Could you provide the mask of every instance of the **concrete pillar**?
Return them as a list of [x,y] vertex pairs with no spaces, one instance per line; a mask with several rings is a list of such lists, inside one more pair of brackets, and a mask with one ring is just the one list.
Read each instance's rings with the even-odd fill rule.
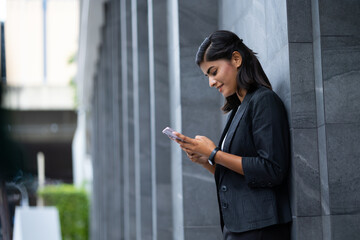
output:
[[123,67],[127,74],[121,81],[126,81],[127,86],[123,88],[124,100],[126,105],[127,111],[123,113],[124,129],[127,133],[127,139],[123,138],[124,149],[127,148],[127,156],[123,158],[126,163],[126,167],[124,167],[125,190],[124,194],[125,198],[124,206],[126,222],[125,223],[125,239],[136,239],[140,232],[139,217],[140,212],[137,212],[136,208],[137,208],[140,196],[136,196],[139,186],[138,174],[136,167],[138,167],[138,155],[135,155],[135,147],[137,147],[138,135],[134,131],[138,131],[136,123],[138,122],[138,116],[134,115],[139,113],[135,108],[135,98],[134,94],[137,90],[135,84],[137,84],[137,65],[133,65],[137,57],[134,53],[136,54],[136,46],[134,46],[133,35],[134,27],[133,22],[136,18],[132,9],[132,1],[126,0],[124,8],[120,9],[125,12],[126,19],[125,26],[126,37],[125,42],[125,49],[123,53],[126,51],[127,61],[122,63]]
[[122,111],[119,107],[119,71],[118,72],[119,62],[118,46],[119,38],[119,25],[118,12],[120,9],[116,1],[110,1],[104,4],[105,21],[102,30],[102,44],[99,50],[100,53],[97,67],[98,71],[94,82],[94,86],[93,100],[94,98],[93,111],[94,126],[93,131],[94,137],[92,138],[93,144],[93,162],[94,176],[92,210],[91,239],[120,239],[122,232],[121,220],[122,216],[121,185],[121,178],[120,151],[119,147],[120,125],[119,111]]
[[103,108],[105,121],[103,127],[104,137],[104,148],[105,154],[103,163],[104,183],[104,193],[104,208],[105,214],[104,219],[105,223],[105,228],[104,239],[112,239],[113,233],[113,221],[115,218],[113,209],[115,204],[116,199],[114,199],[113,194],[115,192],[114,171],[114,153],[113,148],[114,144],[113,113],[113,85],[112,76],[113,70],[112,51],[113,51],[111,42],[112,28],[112,2],[110,1],[105,4],[104,47],[104,57],[101,62],[104,62],[104,77],[102,83],[105,89],[103,93],[104,97],[104,104]]
[[[99,149],[98,158],[94,161],[98,161],[97,164],[99,176],[98,184],[97,189],[99,196],[99,221],[100,223],[98,235],[101,238],[105,238],[107,221],[106,222],[105,203],[106,189],[100,186],[106,186],[105,180],[107,179],[101,176],[105,176],[104,167],[104,162],[106,158],[105,154],[106,154],[105,146],[106,137],[104,129],[106,122],[104,110],[105,101],[105,97],[104,90],[105,92],[104,75],[105,77],[104,62],[105,48],[106,47],[102,46],[102,50],[100,56],[98,81],[98,106],[99,122],[98,137],[99,135],[98,141]],[[104,27],[102,31],[104,35]]]
[[[204,78],[202,73],[195,63],[195,55],[199,46],[205,37],[217,29],[218,15],[216,1],[199,1],[195,2],[190,1],[168,1],[169,61],[170,111],[171,127],[191,137],[198,135],[204,135],[210,138],[217,144],[222,128],[221,96],[208,86],[208,80]],[[214,176],[201,167],[193,164],[181,151],[177,144],[172,143],[171,153],[172,165],[173,217],[173,239],[221,239],[221,234]]]
[[134,129],[135,143],[134,141],[136,171],[135,175],[136,179],[136,207],[137,231],[137,239],[152,239],[152,223],[153,219],[152,214],[152,171],[151,146],[150,93],[149,68],[148,26],[148,7],[147,0],[132,1],[132,14],[133,58],[134,100]]
[[[311,11],[311,1],[288,1],[287,11],[288,19],[289,60],[290,64],[291,102],[292,148],[293,153],[292,166],[292,211],[294,218],[292,232],[292,239],[322,239],[323,237],[321,214],[321,193],[318,145],[317,124],[316,94],[313,44],[312,29],[312,23],[315,19],[312,20]],[[301,23],[297,20],[302,19]]]
[[[360,21],[356,16],[360,8],[360,1],[348,1],[342,4],[336,1],[315,1],[311,1],[313,22],[313,40],[316,86],[316,104],[318,111],[318,121],[317,126],[318,130],[319,150],[320,171],[323,223],[323,239],[337,240],[342,239],[354,239],[359,235],[360,230],[357,226],[360,221],[359,208],[360,190],[358,173],[360,166],[358,159],[360,151],[356,143],[360,136],[360,99],[360,93],[356,90],[360,85],[358,80],[360,75],[358,62],[360,58],[359,42],[360,31],[359,27]],[[314,18],[318,24],[316,30],[314,24]]]
[[121,156],[123,165],[122,163],[123,195],[123,223],[124,231],[123,235],[124,239],[130,239],[130,225],[133,223],[130,223],[130,213],[129,180],[130,173],[129,172],[129,152],[130,154],[129,145],[129,136],[128,121],[129,117],[128,94],[128,48],[127,43],[128,27],[127,6],[129,3],[129,1],[123,0],[120,3],[120,12],[121,20],[120,18],[121,32],[121,87],[122,91],[121,104],[122,112],[121,110],[122,128],[122,137],[121,142],[123,151]]
[[150,100],[152,132],[151,133],[152,168],[153,208],[153,239],[172,239],[172,209],[171,186],[170,140],[160,132],[165,128],[170,125],[169,92],[168,67],[168,60],[167,21],[164,20],[167,18],[167,0],[150,0],[149,3],[149,58]]
[[109,239],[121,239],[123,232],[122,220],[123,216],[122,205],[123,207],[122,195],[121,160],[120,156],[121,152],[121,134],[120,130],[122,125],[120,120],[121,106],[121,96],[120,67],[120,13],[120,3],[116,0],[112,0],[109,4],[108,14],[110,15],[107,33],[106,35],[108,39],[108,50],[109,78],[108,77],[109,85],[109,102],[108,102],[111,114],[109,117],[109,133],[108,137],[112,140],[109,143],[109,149],[111,153],[108,166],[109,192],[108,196],[109,198],[109,236],[108,234]]
[[[99,223],[94,219],[99,219],[99,199],[100,195],[98,191],[99,181],[99,174],[97,170],[98,168],[98,164],[99,144],[98,140],[99,136],[98,134],[99,124],[99,120],[98,101],[99,103],[98,95],[98,91],[94,91],[92,101],[92,139],[91,144],[92,142],[92,149],[91,153],[92,157],[92,163],[94,171],[93,172],[92,190],[91,199],[91,212],[90,216],[92,220],[91,219],[90,225],[91,229],[90,232],[90,236],[92,240],[99,239]],[[94,77],[94,89],[97,89],[98,81],[98,77]]]

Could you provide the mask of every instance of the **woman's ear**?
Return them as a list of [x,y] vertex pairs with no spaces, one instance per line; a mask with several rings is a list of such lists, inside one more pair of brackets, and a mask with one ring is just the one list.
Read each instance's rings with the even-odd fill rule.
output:
[[242,58],[241,54],[237,51],[234,51],[232,54],[232,61],[235,67],[238,68],[241,66],[242,62]]

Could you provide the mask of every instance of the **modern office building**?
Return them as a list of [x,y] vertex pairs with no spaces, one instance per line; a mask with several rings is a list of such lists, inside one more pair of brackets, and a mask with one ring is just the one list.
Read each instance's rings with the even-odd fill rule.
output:
[[20,144],[24,152],[26,170],[35,177],[37,176],[37,152],[43,152],[45,156],[45,174],[48,182],[73,182],[72,149],[72,143],[77,121],[75,94],[75,90],[71,85],[72,78],[76,76],[76,64],[68,60],[76,56],[78,44],[79,14],[79,1],[75,0],[12,0],[6,2],[6,19],[4,23],[4,35],[6,67],[6,82],[3,103],[8,112],[11,119],[8,129],[14,140]]

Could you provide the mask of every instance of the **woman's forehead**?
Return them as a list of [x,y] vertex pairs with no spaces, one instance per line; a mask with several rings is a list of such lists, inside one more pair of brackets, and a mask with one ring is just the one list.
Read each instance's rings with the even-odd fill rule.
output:
[[210,61],[206,61],[206,60],[200,63],[200,67],[203,72],[205,75],[209,73],[209,69],[210,71],[212,67],[217,67],[221,65],[226,63],[228,61],[224,59],[220,59],[218,60]]

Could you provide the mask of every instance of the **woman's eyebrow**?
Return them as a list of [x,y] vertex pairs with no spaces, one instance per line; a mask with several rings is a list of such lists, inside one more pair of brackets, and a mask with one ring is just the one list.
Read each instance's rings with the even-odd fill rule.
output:
[[207,70],[207,74],[211,73],[210,72],[210,70],[215,66],[213,66],[209,67],[209,69]]

